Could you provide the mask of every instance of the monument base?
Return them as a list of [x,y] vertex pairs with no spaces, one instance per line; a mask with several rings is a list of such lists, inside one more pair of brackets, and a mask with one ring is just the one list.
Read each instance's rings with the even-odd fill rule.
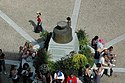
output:
[[79,50],[79,43],[76,32],[73,36],[73,38],[71,42],[65,44],[61,44],[57,43],[51,38],[49,44],[48,50],[51,55],[51,60],[53,61],[60,60],[62,56],[63,57],[67,55],[72,51],[78,52]]

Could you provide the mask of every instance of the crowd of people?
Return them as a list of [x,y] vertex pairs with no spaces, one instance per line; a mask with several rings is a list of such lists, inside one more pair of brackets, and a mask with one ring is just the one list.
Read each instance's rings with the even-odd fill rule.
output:
[[94,58],[95,61],[93,62],[96,64],[96,68],[93,67],[93,71],[95,72],[96,76],[96,82],[99,83],[100,83],[100,79],[103,75],[104,74],[110,77],[110,75],[111,77],[113,72],[112,67],[115,66],[116,56],[113,52],[113,46],[111,46],[108,48],[105,47],[105,41],[101,38],[100,38],[97,36],[96,36],[92,39],[91,44],[92,47],[95,51]]
[[[37,71],[34,70],[36,70],[33,66],[32,64],[35,57],[37,56],[38,52],[37,50],[33,49],[33,46],[31,42],[25,42],[24,46],[20,46],[19,51],[19,55],[20,55],[19,59],[20,61],[20,65],[18,67],[15,65],[11,65],[9,76],[9,78],[11,78],[13,82],[14,83],[19,83],[22,78],[22,80],[23,83],[78,83],[77,78],[73,72],[73,71],[71,72],[69,76],[65,76],[63,72],[64,71],[62,71],[58,69],[53,75],[48,71],[45,73],[44,74],[41,70]],[[113,52],[113,46],[111,46],[108,48],[105,47],[105,41],[97,36],[96,36],[92,39],[91,44],[91,46],[94,50],[94,52],[92,52],[92,56],[94,57],[94,63],[95,65],[91,68],[90,69],[90,64],[86,64],[84,69],[80,68],[79,69],[78,75],[82,82],[85,83],[92,83],[93,80],[96,83],[100,83],[100,80],[103,75],[104,74],[105,74],[110,77],[111,75],[112,77],[112,71],[113,73],[112,67],[116,65],[114,63],[116,60],[116,56]],[[0,49],[0,75],[3,71],[4,74],[8,74],[6,73],[5,60],[5,55],[2,51],[2,49]],[[42,22],[41,17],[40,19],[41,13],[39,12],[37,12],[37,25],[34,29],[35,32],[38,33],[43,31]],[[71,20],[69,17],[67,18],[69,26],[71,26],[70,23],[71,23],[70,20]]]
[[[63,72],[59,69],[52,74],[48,71],[45,73],[44,74],[42,70],[36,71],[37,70],[33,67],[34,66],[29,63],[31,62],[32,64],[32,62],[37,55],[37,50],[34,50],[32,45],[31,42],[25,42],[24,46],[20,46],[19,51],[20,59],[19,57],[20,62],[19,66],[15,65],[11,65],[11,66],[8,78],[13,80],[11,81],[14,83],[21,83],[19,82],[28,83],[77,83],[77,79],[75,75],[74,75],[72,71],[71,74],[69,76],[65,76]],[[5,54],[3,53],[1,49],[0,50],[0,71],[1,71],[0,73],[2,73],[3,70],[4,74],[6,74],[5,61]],[[35,70],[32,70],[33,69]]]
[[[19,57],[20,63],[21,64],[17,67],[16,65],[11,65],[9,77],[10,78],[12,79],[13,83],[19,83],[22,78],[22,80],[23,83],[77,83],[77,78],[73,73],[72,71],[69,76],[65,76],[63,72],[64,71],[58,70],[53,74],[52,74],[48,71],[45,73],[44,74],[41,70],[39,71],[35,71],[35,67],[32,71],[33,66],[29,62],[33,63],[32,62],[37,55],[37,50],[34,50],[31,42],[25,42],[24,46],[20,46],[19,51],[20,59]],[[79,72],[78,77],[83,79],[80,80],[84,83],[92,83],[93,80],[96,83],[100,83],[100,80],[103,75],[104,74],[110,77],[111,75],[112,77],[112,67],[116,65],[114,63],[116,60],[116,56],[113,52],[113,47],[111,46],[108,48],[105,47],[105,43],[103,39],[99,39],[99,38],[100,37],[96,36],[92,39],[91,43],[91,47],[94,49],[95,53],[91,55],[94,57],[94,61],[95,65],[91,68],[90,69],[90,64],[86,64],[84,69],[82,71],[82,68],[78,70]],[[3,70],[3,73],[6,74],[5,59],[5,55],[2,51],[2,49],[0,49],[0,74],[1,74]]]

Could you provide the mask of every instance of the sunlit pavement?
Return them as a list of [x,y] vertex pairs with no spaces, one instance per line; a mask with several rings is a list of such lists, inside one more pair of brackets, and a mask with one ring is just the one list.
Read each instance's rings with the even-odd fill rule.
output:
[[[125,1],[111,0],[92,0],[94,1],[88,0],[82,0],[81,3],[77,25],[76,29],[85,29],[87,34],[89,35],[89,39],[91,40],[95,35],[97,35],[105,40],[106,42],[107,43],[112,40],[125,33],[125,28],[124,30],[125,22],[125,10],[124,12],[125,6]],[[36,40],[39,39],[39,34],[34,33],[33,30],[33,26],[27,21],[32,20],[36,23],[36,14],[37,10],[42,12],[43,24],[45,29],[50,31],[54,30],[53,29],[56,25],[58,21],[62,20],[66,20],[67,15],[68,16],[72,16],[73,11],[75,2],[75,0],[47,0],[49,1],[43,0],[37,0],[37,2],[33,0],[24,0],[26,1],[18,0],[0,0],[0,10],[3,12],[19,26],[33,38]],[[0,42],[1,42],[0,46],[6,54],[6,59],[17,60],[19,56],[18,53],[18,49],[20,45],[23,45],[26,40],[25,38],[24,38],[9,25],[6,21],[1,18],[0,19]],[[123,39],[122,41],[117,43],[113,45],[114,49],[114,51],[117,55],[116,69],[117,68],[124,68],[125,64],[124,59],[125,50],[124,52],[125,47],[125,43]],[[113,77],[108,77],[104,76],[101,80],[101,83],[124,83],[125,79],[124,78],[125,73],[113,73]],[[9,70],[9,68],[7,65],[7,70]]]

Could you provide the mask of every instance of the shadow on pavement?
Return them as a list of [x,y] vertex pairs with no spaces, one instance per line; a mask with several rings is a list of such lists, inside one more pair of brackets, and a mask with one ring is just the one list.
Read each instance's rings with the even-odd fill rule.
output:
[[9,52],[3,51],[3,52],[5,55],[5,59],[14,60],[18,60],[20,56],[18,52]]
[[33,30],[35,30],[36,24],[33,20],[30,20],[27,22],[31,23],[29,24],[33,26]]

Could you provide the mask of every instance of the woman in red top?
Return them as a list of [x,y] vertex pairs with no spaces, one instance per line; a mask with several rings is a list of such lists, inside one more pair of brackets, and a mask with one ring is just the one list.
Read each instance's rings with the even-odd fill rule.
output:
[[67,83],[77,83],[77,79],[75,75],[74,76],[72,72],[70,75],[70,76],[67,77]]
[[38,33],[41,31],[42,32],[43,31],[42,24],[42,19],[40,18],[41,14],[40,12],[37,12],[37,25],[35,29],[35,32]]

